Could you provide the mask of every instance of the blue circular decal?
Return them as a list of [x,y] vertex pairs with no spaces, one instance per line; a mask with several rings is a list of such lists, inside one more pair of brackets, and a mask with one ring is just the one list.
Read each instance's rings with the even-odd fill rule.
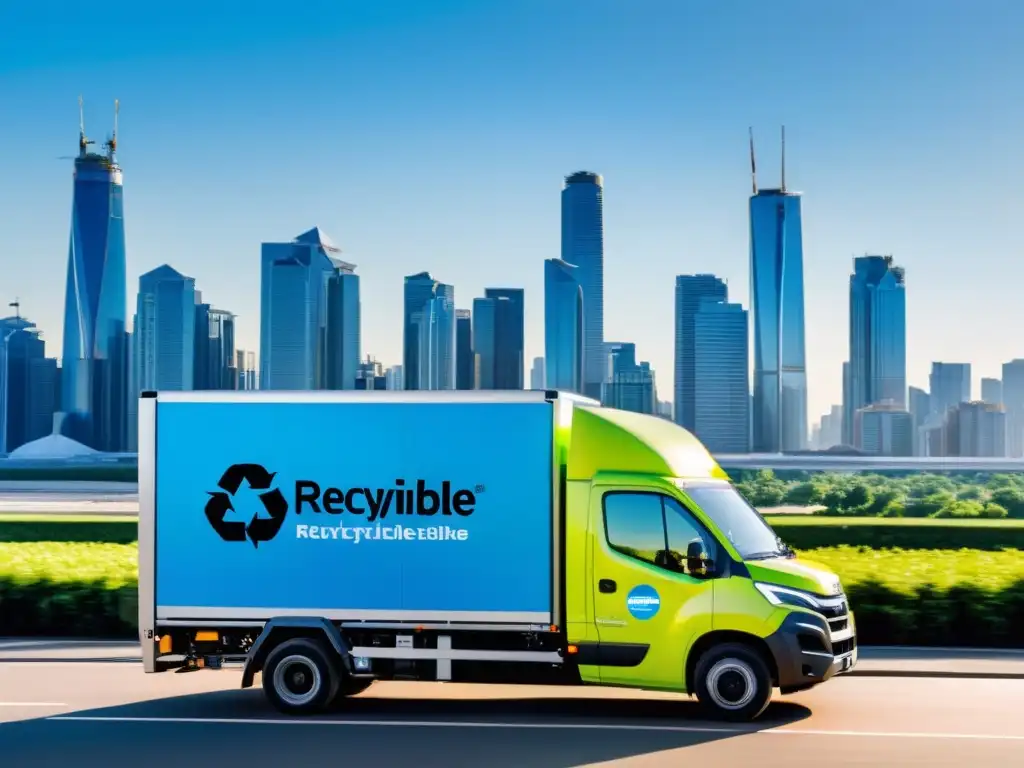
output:
[[648,585],[639,585],[630,591],[627,597],[627,608],[633,617],[640,620],[647,620],[655,616],[660,608],[660,596],[654,588]]

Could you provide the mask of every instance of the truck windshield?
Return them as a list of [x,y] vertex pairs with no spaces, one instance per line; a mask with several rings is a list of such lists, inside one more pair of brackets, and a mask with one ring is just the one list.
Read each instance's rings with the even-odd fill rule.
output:
[[726,536],[744,560],[768,559],[774,557],[791,557],[794,553],[779,537],[761,516],[733,487],[723,484],[686,486],[684,490],[700,508]]

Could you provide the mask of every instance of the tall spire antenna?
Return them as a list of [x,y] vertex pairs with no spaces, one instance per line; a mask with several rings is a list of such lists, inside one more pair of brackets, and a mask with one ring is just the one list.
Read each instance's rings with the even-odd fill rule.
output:
[[117,135],[119,108],[119,100],[115,98],[114,107],[114,114],[113,131],[110,139],[106,143],[108,150],[108,156],[111,161],[113,161],[117,146]]
[[748,128],[749,134],[750,158],[752,180],[752,190],[754,195],[757,195],[756,169],[754,143],[752,127]]
[[80,156],[85,154],[88,142],[85,132],[84,121],[84,104],[82,95],[80,95],[78,99],[80,118],[80,138],[79,140]]
[[20,320],[20,300],[17,298],[15,298],[15,301],[10,303],[9,306],[15,308],[16,312],[16,318]]
[[785,175],[786,167],[786,161],[785,150],[786,146],[785,137],[785,126],[783,125],[781,129],[781,190],[784,194],[786,191],[786,179]]

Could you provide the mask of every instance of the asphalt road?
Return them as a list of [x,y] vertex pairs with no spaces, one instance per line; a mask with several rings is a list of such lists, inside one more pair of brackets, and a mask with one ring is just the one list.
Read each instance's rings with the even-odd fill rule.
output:
[[1024,718],[1020,717],[1024,680],[852,677],[835,680],[813,691],[779,699],[754,726],[730,726],[701,720],[695,704],[683,696],[604,689],[574,689],[382,682],[327,716],[289,720],[268,707],[259,688],[240,692],[238,672],[145,675],[134,661],[48,661],[41,655],[36,660],[0,661],[0,738],[5,766],[78,766],[287,765],[296,757],[309,764],[389,765],[564,768],[587,765],[662,766],[691,764],[781,766],[1024,765]]

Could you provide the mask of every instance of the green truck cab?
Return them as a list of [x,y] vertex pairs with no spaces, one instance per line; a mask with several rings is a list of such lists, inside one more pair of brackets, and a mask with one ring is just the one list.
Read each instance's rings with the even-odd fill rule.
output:
[[854,620],[837,576],[820,565],[800,560],[737,491],[703,445],[685,429],[664,420],[612,409],[577,407],[566,434],[566,544],[567,636],[585,683],[690,692],[718,717],[746,720],[759,716],[769,702],[773,686],[786,693],[807,689],[855,666],[857,655]]
[[[143,392],[139,402],[139,627],[145,672],[242,667],[242,687],[251,687],[259,674],[269,702],[286,714],[312,714],[381,680],[573,684],[629,687],[694,694],[712,716],[747,721],[764,712],[776,687],[785,693],[808,689],[852,668],[858,659],[854,621],[838,578],[822,566],[799,560],[733,486],[706,448],[686,430],[661,418],[603,407],[595,401],[560,392],[259,392]],[[231,500],[246,479],[268,514],[246,523]],[[195,443],[196,425],[211,425],[234,440]]]

